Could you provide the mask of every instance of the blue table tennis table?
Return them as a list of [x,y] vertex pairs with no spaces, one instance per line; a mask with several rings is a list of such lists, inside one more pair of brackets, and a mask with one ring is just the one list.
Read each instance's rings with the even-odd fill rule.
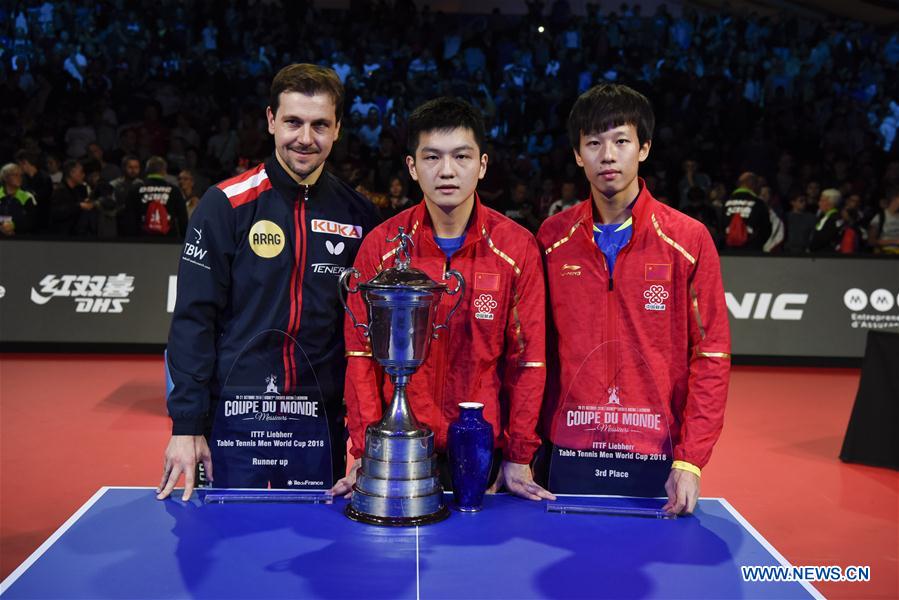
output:
[[[669,520],[607,515],[562,514],[547,512],[545,504],[505,495],[487,496],[482,512],[470,514],[455,512],[445,521],[423,527],[389,528],[361,524],[344,517],[345,500],[339,499],[332,504],[204,504],[201,490],[187,503],[177,500],[155,501],[153,489],[103,487],[1,585],[2,598],[378,598],[801,598],[822,597],[809,583],[762,583],[742,581],[741,565],[789,565],[724,499],[702,499],[694,516]],[[661,505],[657,499],[571,496],[559,498],[566,503],[603,503],[627,507]]]

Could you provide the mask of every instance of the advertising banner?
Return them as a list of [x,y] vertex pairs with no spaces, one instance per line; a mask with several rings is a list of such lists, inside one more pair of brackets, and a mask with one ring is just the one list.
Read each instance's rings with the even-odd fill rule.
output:
[[[38,241],[6,241],[0,248],[0,344],[13,348],[18,343],[37,343],[165,345],[176,295],[179,254],[192,252],[193,245]],[[868,258],[822,258],[763,256],[722,256],[722,269],[733,342],[733,356],[856,358],[864,355],[866,331],[899,327],[899,260]]]
[[158,345],[165,344],[174,303],[177,268],[182,245],[173,244],[15,241],[0,244],[0,340],[3,344],[20,343],[149,344]]
[[899,327],[899,259],[858,258],[750,257],[724,256],[721,262],[732,336],[732,355],[737,356],[753,355],[787,357],[863,357],[867,331]]

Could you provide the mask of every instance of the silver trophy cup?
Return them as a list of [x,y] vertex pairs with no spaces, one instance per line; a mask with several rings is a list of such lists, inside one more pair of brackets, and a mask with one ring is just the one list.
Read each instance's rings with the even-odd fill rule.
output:
[[[360,278],[360,274],[355,268],[344,271],[339,280],[341,301],[353,323],[371,342],[373,358],[383,367],[394,385],[393,397],[381,420],[367,427],[364,456],[346,513],[353,520],[379,525],[408,526],[432,523],[445,519],[449,512],[443,502],[443,489],[437,476],[433,432],[416,420],[407,397],[406,387],[411,377],[426,358],[430,342],[452,317],[464,297],[464,279],[458,271],[451,270],[446,273],[457,280],[457,287],[451,292],[444,283],[437,283],[422,271],[409,267],[411,239],[400,226],[398,236],[387,240],[400,242],[395,254],[395,266],[382,271],[369,281],[350,289],[350,277]],[[345,301],[345,293],[361,293],[368,310],[369,324],[359,323]],[[460,296],[443,324],[434,324],[437,307],[443,293]]]

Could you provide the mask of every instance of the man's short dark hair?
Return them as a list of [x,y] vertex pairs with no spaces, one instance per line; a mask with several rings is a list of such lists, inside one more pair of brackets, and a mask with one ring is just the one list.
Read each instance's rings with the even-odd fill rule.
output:
[[129,162],[136,161],[140,164],[140,159],[136,155],[130,154],[125,154],[121,160],[121,168],[124,170]]
[[761,178],[753,172],[748,171],[741,174],[738,178],[736,184],[738,188],[744,188],[748,189],[757,195],[761,189]]
[[344,105],[344,88],[339,78],[334,70],[328,68],[306,63],[295,63],[282,68],[275,76],[271,84],[269,104],[273,114],[277,114],[281,92],[297,92],[307,95],[322,93],[328,94],[334,102],[337,122],[341,121]]
[[39,167],[40,155],[36,152],[25,149],[20,149],[15,153],[14,158],[15,162],[19,163],[26,161],[35,167]]
[[79,160],[75,159],[69,159],[62,163],[61,170],[64,178],[68,178],[73,170],[82,164]]
[[145,172],[148,174],[157,174],[164,175],[167,170],[167,164],[164,158],[157,156],[152,156],[147,159],[145,167]]
[[641,146],[645,143],[651,141],[655,123],[655,119],[651,104],[644,95],[625,85],[604,83],[595,86],[579,96],[571,110],[568,120],[568,134],[572,148],[579,150],[581,135],[590,135],[604,132],[612,128],[630,124],[636,127],[638,140]]
[[480,112],[466,101],[452,97],[441,97],[426,102],[415,109],[410,115],[407,122],[407,146],[410,155],[414,156],[418,147],[421,134],[434,131],[447,132],[461,128],[469,129],[473,133],[479,152],[484,152],[486,135],[484,121]]

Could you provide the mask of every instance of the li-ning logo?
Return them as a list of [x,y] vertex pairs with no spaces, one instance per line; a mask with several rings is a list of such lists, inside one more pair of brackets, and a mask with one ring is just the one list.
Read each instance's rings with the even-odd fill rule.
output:
[[337,235],[348,238],[357,239],[362,239],[362,227],[358,225],[346,224],[339,223],[327,220],[313,219],[311,223],[312,232]]
[[278,395],[279,391],[276,384],[278,378],[273,374],[265,378],[266,384],[267,382],[267,387],[264,393],[265,395],[271,394]]
[[475,313],[475,318],[483,320],[493,320],[494,318],[493,310],[497,307],[497,303],[490,294],[480,294],[474,301],[474,307],[479,311]]
[[643,297],[649,302],[644,305],[645,310],[658,311],[665,311],[666,309],[665,300],[669,299],[669,294],[662,285],[653,285],[643,292]]
[[345,244],[342,242],[338,242],[337,244],[333,244],[330,240],[326,240],[325,244],[327,251],[331,254],[336,256],[341,254],[345,248]]
[[130,302],[129,296],[134,290],[134,277],[121,273],[113,276],[99,275],[47,275],[39,282],[40,292],[32,286],[30,297],[32,302],[39,305],[47,304],[53,297],[66,297],[74,299],[76,313],[122,313],[125,304]]
[[561,268],[561,276],[581,276],[581,266],[572,264],[564,264]]

